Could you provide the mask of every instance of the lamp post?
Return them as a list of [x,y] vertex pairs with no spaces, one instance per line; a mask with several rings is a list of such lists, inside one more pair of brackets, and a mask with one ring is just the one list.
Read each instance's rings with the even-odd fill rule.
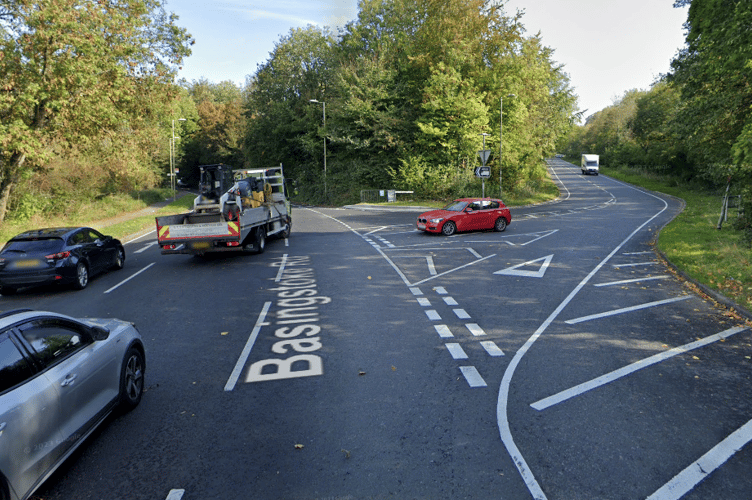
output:
[[[483,133],[479,135],[481,135],[483,139],[482,155],[484,155],[480,158],[482,159],[482,164],[485,168],[485,164],[486,160],[485,157],[486,153],[485,146],[485,137],[491,134]],[[482,177],[482,198],[485,198],[485,179],[486,178]]]
[[323,105],[323,120],[324,136],[323,140],[324,148],[324,190],[325,200],[327,197],[327,165],[326,142],[326,114],[325,112],[326,106],[325,102],[314,99],[310,99],[310,103],[319,103]]
[[[499,150],[500,148],[499,161],[499,174],[500,200],[502,197],[502,150],[503,128],[503,97],[500,97],[500,143]],[[516,97],[516,95],[510,93],[505,97]]]
[[[172,119],[172,128],[170,142],[170,169],[171,187],[173,194],[173,202],[176,198],[176,186],[175,188],[176,181],[174,156],[175,150],[175,119]],[[176,121],[186,121],[186,118],[180,118]]]

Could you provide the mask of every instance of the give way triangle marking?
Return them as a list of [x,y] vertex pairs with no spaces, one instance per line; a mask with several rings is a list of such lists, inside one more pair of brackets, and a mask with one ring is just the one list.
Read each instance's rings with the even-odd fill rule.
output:
[[[542,278],[544,275],[554,255],[552,253],[551,255],[530,261],[497,271],[493,274],[502,275],[506,275]],[[542,261],[537,271],[525,270],[519,269],[523,267],[534,265]]]

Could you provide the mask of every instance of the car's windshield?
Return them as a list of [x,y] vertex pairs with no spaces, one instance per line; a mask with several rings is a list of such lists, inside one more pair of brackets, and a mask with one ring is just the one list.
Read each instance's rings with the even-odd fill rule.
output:
[[443,210],[460,212],[464,210],[464,209],[467,205],[467,202],[463,201],[454,201],[449,204],[443,208]]

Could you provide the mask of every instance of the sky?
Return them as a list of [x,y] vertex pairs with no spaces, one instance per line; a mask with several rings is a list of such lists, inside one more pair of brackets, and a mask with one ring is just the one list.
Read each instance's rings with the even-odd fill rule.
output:
[[[648,89],[658,76],[669,71],[671,60],[684,43],[687,8],[673,9],[673,0],[507,0],[504,7],[508,14],[513,14],[518,10],[525,11],[521,21],[530,36],[540,33],[544,45],[554,49],[553,60],[564,66],[585,117],[611,105],[627,91],[633,89]],[[276,43],[292,29],[309,25],[337,27],[357,18],[357,0],[165,0],[165,8],[179,16],[178,25],[188,29],[196,42],[177,77],[190,81],[204,79],[216,83],[228,80],[242,86],[268,58]]]

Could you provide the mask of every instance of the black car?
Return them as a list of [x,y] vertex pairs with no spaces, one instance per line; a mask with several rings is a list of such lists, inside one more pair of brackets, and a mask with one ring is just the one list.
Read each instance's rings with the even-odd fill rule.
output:
[[125,252],[122,243],[111,236],[106,236],[89,227],[65,227],[41,229],[25,232],[10,239],[0,252],[0,293],[6,295],[14,293],[19,287],[54,283],[71,284],[78,289],[86,288],[90,277],[110,269],[122,269],[125,261]]

